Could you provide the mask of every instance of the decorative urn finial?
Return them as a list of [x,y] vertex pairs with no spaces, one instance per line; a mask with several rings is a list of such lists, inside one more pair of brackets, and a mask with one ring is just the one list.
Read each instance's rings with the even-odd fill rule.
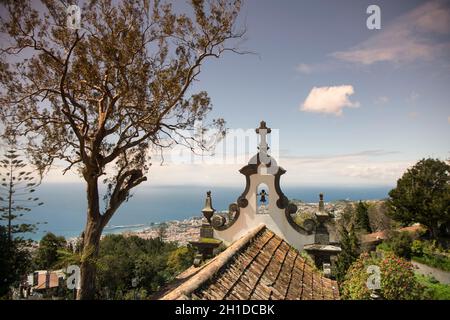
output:
[[328,212],[326,211],[325,210],[324,206],[323,193],[320,193],[319,196],[319,209],[317,213],[315,214],[320,225],[323,225],[323,223],[331,218]]
[[211,218],[214,214],[216,210],[212,207],[212,204],[211,191],[209,191],[208,190],[207,195],[205,202],[205,206],[202,210],[202,212],[204,216],[208,221],[210,224],[211,222]]
[[323,197],[324,197],[323,193],[320,193],[319,196],[319,212],[323,212],[324,210],[324,202]]
[[202,212],[207,221],[203,219],[201,228],[200,229],[200,236],[199,240],[195,241],[189,241],[192,245],[198,249],[199,254],[195,256],[194,262],[194,266],[198,267],[201,263],[201,262],[214,255],[214,250],[221,245],[222,241],[214,238],[214,232],[213,228],[211,224],[211,219],[214,214],[216,210],[212,206],[211,191],[207,191],[207,196],[205,202],[205,206],[202,210]]

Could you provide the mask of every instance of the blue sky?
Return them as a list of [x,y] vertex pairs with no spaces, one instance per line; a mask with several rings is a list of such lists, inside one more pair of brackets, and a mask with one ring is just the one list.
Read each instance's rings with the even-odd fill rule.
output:
[[[367,148],[406,152],[410,156],[420,157],[425,155],[448,156],[450,127],[448,121],[450,115],[449,96],[450,60],[446,57],[429,61],[418,59],[411,62],[400,62],[382,61],[367,65],[341,61],[330,56],[335,52],[344,51],[384,32],[402,15],[422,4],[418,1],[378,1],[382,15],[382,30],[368,30],[365,25],[366,16],[365,10],[371,1],[249,1],[243,10],[248,28],[247,40],[242,47],[258,53],[260,57],[228,55],[221,61],[213,61],[205,66],[199,86],[206,89],[211,95],[215,109],[214,115],[225,117],[230,127],[247,127],[261,118],[267,119],[271,126],[282,129],[282,141],[293,154],[357,152]],[[361,103],[359,108],[345,109],[341,117],[300,112],[299,107],[313,87],[332,86],[353,85],[355,93],[350,99]],[[309,65],[312,69],[308,75],[295,69],[302,64]],[[381,101],[380,97],[387,97],[388,101]],[[447,33],[445,40],[450,41]]]
[[[230,129],[253,129],[264,119],[271,128],[279,129],[278,161],[288,172],[283,179],[288,185],[393,185],[405,169],[424,157],[450,158],[450,2],[401,0],[394,1],[334,0],[271,1],[265,0],[246,0],[238,23],[247,28],[246,39],[241,45],[241,49],[257,53],[246,55],[225,54],[220,60],[210,60],[203,65],[200,77],[193,90],[206,90],[212,99],[213,109],[210,117],[224,117]],[[149,172],[149,185],[177,185],[190,184],[228,186],[242,185],[242,177],[237,171],[244,163],[212,165],[192,164],[180,165],[168,162],[164,166],[154,165]],[[375,3],[381,8],[381,30],[370,30],[366,27],[367,7]],[[79,181],[78,177],[68,175],[61,178],[61,168],[50,172],[47,182]],[[185,3],[175,1],[174,6],[181,11],[186,8]]]
[[[220,61],[212,60],[205,64],[197,87],[209,91],[214,107],[213,116],[225,118],[229,128],[251,128],[256,126],[259,120],[265,119],[271,127],[280,129],[280,161],[289,160],[294,171],[303,166],[292,160],[317,159],[315,171],[332,162],[334,169],[323,168],[324,173],[303,182],[334,183],[368,183],[393,184],[404,169],[421,158],[430,156],[445,159],[449,157],[450,142],[450,5],[448,1],[264,1],[250,0],[246,2],[241,17],[247,28],[246,40],[240,47],[257,53],[257,55],[226,55]],[[354,107],[342,107],[340,116],[335,113],[301,111],[301,107],[313,88],[336,87],[351,86],[353,94],[345,96],[339,88],[329,94],[329,104],[346,98]],[[381,30],[369,30],[366,26],[366,8],[371,4],[377,4],[381,10]],[[347,173],[361,176],[360,180],[348,179]],[[339,163],[342,156],[353,160]],[[379,177],[384,173],[388,173],[384,179]],[[299,170],[298,175],[308,174]]]

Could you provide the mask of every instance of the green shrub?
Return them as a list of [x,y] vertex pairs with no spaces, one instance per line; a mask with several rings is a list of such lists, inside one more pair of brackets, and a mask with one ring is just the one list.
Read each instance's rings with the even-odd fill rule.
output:
[[394,232],[392,235],[386,242],[395,255],[408,259],[412,258],[411,257],[411,252],[412,238],[409,233],[405,232]]
[[175,274],[177,274],[185,270],[190,267],[193,263],[195,250],[190,246],[184,246],[176,249],[169,254],[167,264],[168,268]]
[[377,251],[383,251],[387,252],[392,251],[392,250],[388,243],[387,242],[383,242],[376,246]]
[[415,275],[420,284],[424,287],[424,291],[422,295],[423,299],[432,300],[450,300],[450,285],[442,284],[438,282],[435,278],[421,275]]
[[446,271],[450,271],[450,258],[447,251],[441,248],[437,245],[436,241],[426,241],[414,240],[411,246],[412,259],[416,261],[427,265],[433,267],[441,269]]
[[341,286],[341,295],[343,299],[360,300],[365,300],[370,299],[371,290],[367,286],[367,280],[370,275],[367,271],[368,266],[372,265],[376,265],[380,267],[381,283],[380,295],[385,299],[392,300],[400,300],[421,299],[422,287],[416,279],[413,270],[411,263],[404,259],[388,252],[381,259],[374,255],[370,255],[366,253],[361,254],[357,261],[352,264],[347,273],[344,281]]
[[424,245],[423,241],[418,240],[414,240],[411,245],[411,252],[413,256],[419,256],[419,257],[423,255],[424,251]]
[[300,255],[306,262],[306,263],[316,271],[320,273],[323,273],[323,270],[318,268],[317,267],[313,258],[305,251],[301,251],[300,254]]
[[126,292],[125,293],[122,298],[124,299],[122,300],[133,300],[137,299],[140,300],[144,300],[148,298],[148,295],[147,290],[143,289],[134,289]]
[[389,253],[380,261],[381,281],[381,290],[383,298],[390,300],[405,300],[418,299],[421,297],[421,293],[423,289],[418,282],[415,277],[412,264],[408,261],[402,258]]
[[367,282],[369,275],[367,272],[367,267],[370,265],[377,264],[376,260],[371,256],[366,253],[362,253],[358,259],[350,266],[340,287],[341,291],[341,298],[345,299],[354,300],[366,300],[370,299],[371,292],[367,286]]
[[412,259],[413,260],[426,265],[446,271],[450,271],[450,260],[447,256],[439,255],[425,255],[421,256],[413,256]]

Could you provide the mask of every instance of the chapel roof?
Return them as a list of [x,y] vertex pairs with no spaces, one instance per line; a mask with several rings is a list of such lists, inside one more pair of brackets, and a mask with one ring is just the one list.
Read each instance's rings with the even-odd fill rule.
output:
[[269,300],[339,300],[339,293],[336,281],[326,278],[303,258],[298,251],[264,225],[259,225],[231,245],[224,251],[199,268],[192,267],[179,276],[174,287],[164,293],[163,300],[189,299],[218,300],[246,300],[250,299]]

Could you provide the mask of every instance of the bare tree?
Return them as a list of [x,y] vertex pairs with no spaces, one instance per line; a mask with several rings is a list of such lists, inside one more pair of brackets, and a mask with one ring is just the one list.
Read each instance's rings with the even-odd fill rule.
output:
[[[39,4],[24,1],[9,0],[2,2],[1,30],[3,38],[0,65],[1,96],[0,101],[2,107],[0,113],[5,125],[5,136],[16,135],[26,138],[26,148],[35,165],[44,173],[59,159],[68,163],[64,171],[76,170],[86,182],[87,202],[87,219],[85,228],[81,272],[80,299],[93,299],[95,294],[95,261],[102,230],[122,203],[129,198],[131,190],[146,180],[146,174],[150,164],[147,154],[154,148],[168,148],[177,143],[192,148],[197,141],[183,131],[192,130],[195,121],[203,120],[211,108],[207,92],[192,93],[190,87],[201,71],[202,63],[209,57],[219,58],[226,51],[239,53],[236,48],[245,31],[236,30],[236,21],[240,8],[240,0],[191,0],[192,13],[176,13],[172,6],[158,1],[133,0],[127,1],[93,0],[85,2],[81,9],[81,27],[75,30],[67,27],[67,11],[62,1],[46,0]],[[106,208],[101,210],[99,186],[106,183]],[[208,125],[223,130],[225,121],[218,119]]]

